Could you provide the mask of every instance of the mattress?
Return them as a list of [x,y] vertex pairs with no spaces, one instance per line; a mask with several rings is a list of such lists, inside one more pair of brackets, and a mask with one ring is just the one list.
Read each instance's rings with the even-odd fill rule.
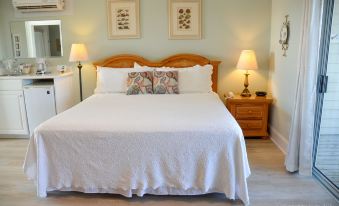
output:
[[243,134],[239,126],[215,93],[203,94],[151,95],[96,94],[70,109],[48,120],[37,127],[30,139],[24,165],[24,171],[28,178],[34,180],[37,186],[37,196],[46,197],[48,191],[78,191],[88,193],[115,193],[130,197],[134,194],[141,196],[145,194],[168,195],[193,195],[211,193],[223,193],[230,199],[240,198],[245,204],[249,204],[248,190],[246,180],[250,173]]

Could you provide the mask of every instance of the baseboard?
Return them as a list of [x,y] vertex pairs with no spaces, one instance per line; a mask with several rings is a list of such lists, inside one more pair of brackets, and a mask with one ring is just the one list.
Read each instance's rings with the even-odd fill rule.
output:
[[0,134],[0,139],[29,139],[29,135],[19,135],[5,134]]
[[270,127],[270,137],[272,141],[285,155],[287,154],[288,142],[288,137],[284,137],[278,130],[271,126]]

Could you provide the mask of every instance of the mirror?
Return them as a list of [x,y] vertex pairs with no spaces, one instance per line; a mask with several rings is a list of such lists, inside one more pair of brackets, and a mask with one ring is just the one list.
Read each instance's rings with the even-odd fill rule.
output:
[[14,58],[26,58],[49,57],[59,57],[63,56],[62,38],[61,31],[61,20],[45,20],[43,21],[31,21],[11,22],[10,27],[12,37]]

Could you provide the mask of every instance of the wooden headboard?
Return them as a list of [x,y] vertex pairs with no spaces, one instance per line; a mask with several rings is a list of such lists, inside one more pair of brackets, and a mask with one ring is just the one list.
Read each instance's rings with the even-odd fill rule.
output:
[[213,91],[217,93],[218,71],[218,66],[220,63],[220,61],[213,61],[206,58],[202,56],[193,54],[180,54],[169,57],[161,61],[153,62],[146,59],[136,55],[124,54],[122,55],[118,55],[110,57],[101,61],[96,62],[92,63],[96,66],[108,67],[117,68],[133,68],[135,62],[142,66],[157,67],[173,67],[178,68],[189,67],[197,65],[203,66],[210,63],[213,67],[212,82],[213,82],[212,87]]

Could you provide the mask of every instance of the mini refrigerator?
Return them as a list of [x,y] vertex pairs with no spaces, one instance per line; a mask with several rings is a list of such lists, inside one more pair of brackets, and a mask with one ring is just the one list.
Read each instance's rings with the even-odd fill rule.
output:
[[26,110],[29,129],[31,136],[33,133],[35,128],[43,122],[56,115],[55,99],[53,82],[37,82],[30,85],[24,86],[24,91]]

